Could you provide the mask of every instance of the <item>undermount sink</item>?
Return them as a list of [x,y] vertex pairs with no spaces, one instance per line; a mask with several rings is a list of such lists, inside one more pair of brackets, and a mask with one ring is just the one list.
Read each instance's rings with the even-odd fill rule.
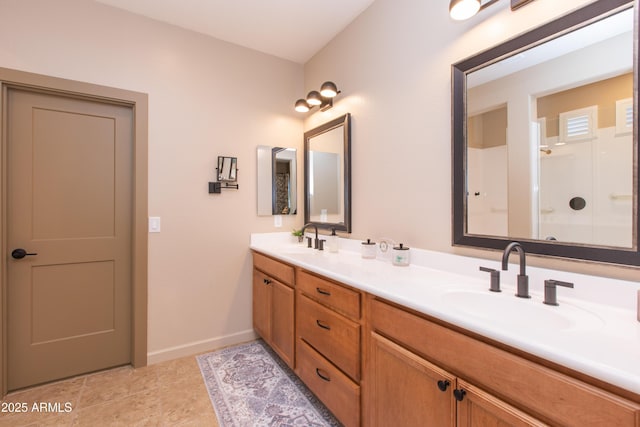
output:
[[561,302],[560,306],[549,306],[544,304],[538,299],[527,299],[519,298],[507,291],[500,293],[484,292],[469,290],[452,290],[444,292],[441,296],[442,302],[473,317],[519,328],[543,330],[598,329],[604,326],[604,322],[599,316],[592,312],[569,303]]
[[277,252],[284,255],[304,255],[306,254],[311,255],[322,254],[327,250],[323,251],[316,250],[312,247],[308,249],[306,241],[303,243],[288,244],[282,246],[277,249]]

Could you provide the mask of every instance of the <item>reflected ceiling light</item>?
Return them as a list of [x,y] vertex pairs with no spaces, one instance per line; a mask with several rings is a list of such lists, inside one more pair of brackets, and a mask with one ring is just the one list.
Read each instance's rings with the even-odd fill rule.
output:
[[481,4],[481,0],[451,0],[449,7],[449,12],[452,19],[457,20],[465,20],[473,16],[480,10]]
[[300,99],[295,102],[295,110],[299,112],[308,112],[312,107],[318,106],[321,111],[325,111],[333,106],[333,98],[341,92],[337,88],[336,84],[330,81],[327,81],[322,84],[320,92],[314,90],[308,93],[306,99]]

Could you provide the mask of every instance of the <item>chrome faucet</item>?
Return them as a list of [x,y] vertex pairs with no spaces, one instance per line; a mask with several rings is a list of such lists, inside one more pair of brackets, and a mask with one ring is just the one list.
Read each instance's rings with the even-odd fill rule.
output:
[[514,250],[518,251],[519,256],[520,270],[517,276],[517,291],[516,296],[522,298],[531,298],[529,294],[528,276],[526,274],[526,267],[525,252],[519,242],[511,242],[504,250],[502,258],[502,270],[505,271],[508,269],[508,261],[510,253]]
[[[306,223],[302,228],[301,232],[303,236],[307,227],[311,227],[312,226],[315,230],[314,249],[319,249],[318,229],[316,225],[312,223]],[[311,238],[307,238],[308,240],[308,245],[307,247],[311,248]]]

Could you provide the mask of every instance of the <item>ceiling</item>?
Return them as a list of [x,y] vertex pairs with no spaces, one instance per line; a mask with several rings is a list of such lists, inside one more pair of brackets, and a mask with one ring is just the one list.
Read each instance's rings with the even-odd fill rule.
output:
[[187,0],[94,0],[98,2],[201,33],[226,41],[299,63],[305,63],[370,5],[375,0]]

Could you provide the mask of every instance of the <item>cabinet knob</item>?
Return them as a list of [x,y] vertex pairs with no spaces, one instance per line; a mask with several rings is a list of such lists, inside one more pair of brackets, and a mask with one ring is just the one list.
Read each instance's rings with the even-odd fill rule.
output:
[[439,389],[440,390],[443,392],[447,390],[448,386],[450,385],[450,381],[446,380],[440,380],[436,382]]
[[455,389],[453,392],[454,396],[457,401],[462,401],[465,395],[466,395],[466,391],[463,389]]
[[272,284],[270,283],[273,282],[269,279],[265,279],[267,278],[263,279],[263,283],[266,285]]

